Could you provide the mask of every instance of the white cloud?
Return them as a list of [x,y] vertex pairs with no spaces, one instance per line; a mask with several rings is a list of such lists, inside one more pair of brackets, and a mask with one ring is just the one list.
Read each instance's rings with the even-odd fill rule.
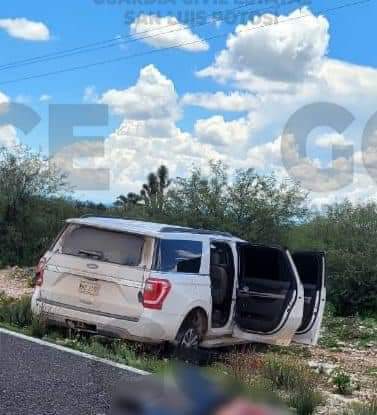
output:
[[[262,172],[277,172],[282,180],[289,178],[293,179],[298,182],[306,189],[312,191],[312,195],[318,196],[322,198],[332,193],[339,194],[339,190],[352,183],[353,175],[352,158],[347,159],[343,157],[332,160],[328,165],[324,165],[323,161],[317,158],[301,157],[292,136],[285,136],[284,142],[280,136],[272,141],[250,148],[246,156],[245,160],[241,163],[242,167],[252,167]],[[289,167],[289,173],[286,169],[286,165],[283,165],[283,153],[287,164]]]
[[333,146],[344,146],[352,144],[349,140],[348,142],[343,135],[335,133],[327,133],[329,134],[324,134],[320,136],[315,140],[315,144],[319,147],[324,148],[330,148]]
[[253,95],[236,91],[229,93],[225,93],[221,91],[214,93],[189,93],[183,96],[181,103],[184,105],[197,106],[211,110],[215,110],[237,112],[241,112],[250,110],[256,107],[257,103],[257,99]]
[[[289,93],[259,91],[255,96],[244,92],[188,94],[179,101],[173,82],[160,72],[152,64],[142,69],[135,84],[123,90],[111,90],[103,93],[98,100],[109,104],[114,111],[124,117],[120,127],[105,140],[105,158],[101,163],[97,160],[92,166],[110,165],[113,191],[138,190],[147,173],[163,162],[170,167],[172,176],[185,175],[192,165],[204,166],[208,160],[223,160],[233,168],[254,168],[263,173],[276,172],[282,180],[289,177],[282,163],[280,134],[288,117],[303,105],[321,100],[336,102],[336,96],[340,99],[339,103],[349,107],[352,103],[360,110],[360,105],[374,100],[369,91],[358,84],[344,96],[338,93],[338,85],[333,90],[331,78],[336,78],[336,74],[325,75],[314,84],[312,80],[301,84],[300,92],[293,90]],[[362,194],[356,188],[361,181],[368,182],[368,192],[373,188],[373,183],[364,179],[366,174],[356,170],[353,184],[350,175],[351,160],[339,158],[326,164],[320,159],[299,158],[296,147],[291,146],[288,155],[293,164],[292,171],[294,177],[312,189],[320,189],[321,192],[311,193],[315,203],[329,202],[349,194],[354,199]],[[206,101],[211,102],[207,107],[222,110],[235,108],[244,109],[249,105],[248,115],[231,121],[226,121],[222,115],[196,120],[192,135],[177,127],[176,123],[180,116],[180,104],[191,105],[196,104],[206,107]],[[315,137],[314,144],[318,147],[327,149],[331,145],[345,143],[356,144],[349,134],[340,136],[335,132]],[[338,69],[345,84],[348,77],[353,78],[347,63],[338,63],[333,67]],[[373,77],[377,71],[366,70],[363,82],[373,87]],[[334,174],[329,177],[317,170],[330,167],[335,168]],[[363,67],[355,67],[360,83],[362,79]],[[339,184],[347,183],[352,183],[339,189]],[[333,64],[327,59],[324,66]],[[94,89],[92,95],[98,96]]]
[[0,90],[0,104],[4,104],[9,102],[10,101],[8,96],[3,93]]
[[48,28],[44,23],[40,22],[32,21],[25,18],[5,18],[0,20],[0,28],[5,30],[11,37],[32,41],[46,41],[50,39],[50,32]]
[[214,116],[210,118],[198,120],[195,124],[194,130],[197,137],[204,143],[212,144],[216,146],[227,146],[244,144],[247,141],[250,129],[250,126],[244,118],[226,122],[222,116]]
[[62,147],[52,156],[52,161],[56,167],[67,175],[67,179],[72,189],[77,191],[86,190],[108,190],[109,181],[108,180],[109,163],[104,157],[104,142],[97,140],[86,140],[84,139]]
[[[166,164],[169,168],[172,177],[186,175],[193,165],[205,167],[210,159],[225,159],[226,155],[218,152],[214,146],[203,142],[192,134],[183,131],[176,124],[180,114],[178,99],[173,82],[157,70],[152,64],[141,69],[139,77],[134,85],[122,90],[114,90],[106,91],[100,96],[99,101],[110,105],[113,110],[124,117],[117,129],[105,139],[105,157],[91,160],[90,164],[91,168],[100,167],[110,168],[111,184],[111,192],[139,191],[147,174],[161,164]],[[61,156],[64,165],[67,154],[69,159],[73,151],[81,146],[74,149],[64,149]],[[86,171],[82,181],[86,180]],[[82,161],[78,164],[83,167]]]
[[257,146],[251,147],[248,151],[245,159],[243,162],[243,167],[251,167],[260,170],[277,169],[281,169],[281,137],[274,140]]
[[125,183],[131,181],[139,182],[144,179],[150,170],[161,164],[166,164],[169,168],[172,175],[185,175],[190,168],[194,165],[203,165],[212,158],[218,158],[218,153],[213,150],[211,146],[200,143],[196,138],[180,129],[172,124],[170,129],[166,135],[155,136],[145,129],[145,121],[134,121],[130,122],[125,120],[121,125],[106,141],[106,147],[108,151],[108,156],[112,161],[112,176],[115,184]]
[[[16,145],[18,142],[17,132],[14,126],[9,124],[0,126],[0,146],[10,147]],[[7,111],[8,105],[7,105],[10,101],[9,97],[5,94],[0,91],[0,114]]]
[[[377,93],[377,69],[328,58],[326,54],[328,43],[328,21],[323,17],[310,15],[293,23],[283,23],[269,28],[252,30],[255,34],[245,42],[244,34],[239,31],[230,36],[226,46],[212,65],[201,73],[225,84],[225,91],[188,93],[180,99],[172,82],[153,65],[143,68],[135,85],[122,89],[110,90],[98,95],[94,88],[88,95],[92,101],[108,103],[114,112],[124,117],[119,128],[105,140],[106,161],[111,167],[113,188],[123,191],[138,190],[147,173],[163,162],[169,166],[172,175],[185,175],[193,164],[204,166],[208,159],[222,159],[232,168],[254,168],[263,173],[275,172],[282,181],[289,176],[282,163],[281,136],[288,118],[304,105],[323,101],[335,103],[349,110],[356,119],[342,134],[332,133],[311,136],[308,147],[315,157],[299,157],[297,149],[293,144],[287,149],[287,157],[292,163],[293,176],[312,189],[321,190],[310,194],[316,204],[332,202],[346,196],[353,200],[370,197],[377,198],[376,184],[362,167],[362,156],[359,149],[365,122],[375,111],[375,97]],[[176,126],[184,106],[195,106],[216,112],[212,117],[198,116],[191,133]],[[357,153],[353,156],[355,173],[351,177],[352,159],[343,157],[333,160],[332,146],[351,144]],[[224,119],[223,111],[248,112],[240,118],[230,121]],[[376,151],[370,151],[365,161],[368,167],[376,165]],[[327,175],[322,169],[335,168],[334,174]],[[256,62],[260,58],[265,63]],[[294,15],[304,12],[296,11]]]
[[52,96],[47,94],[43,94],[39,97],[39,101],[42,102],[46,102],[51,100],[52,98]]
[[[322,81],[322,88],[332,89],[331,90],[335,98],[339,97],[340,99],[349,98],[353,99],[349,95],[357,94],[359,96],[364,96],[366,98],[356,104],[359,105],[370,104],[371,97],[377,93],[377,72],[376,68],[352,64],[347,62],[331,59],[324,59],[323,64],[319,73],[318,76],[319,81]],[[368,90],[368,94],[364,93]]]
[[180,49],[192,52],[208,51],[209,47],[208,43],[192,32],[189,27],[181,23],[174,17],[160,17],[156,15],[150,15],[142,14],[136,18],[130,27],[131,33],[135,39],[139,39],[145,43],[157,48],[163,48],[178,45]]
[[98,96],[95,86],[91,85],[92,86],[87,86],[84,91],[83,101],[86,103],[97,103],[101,100],[100,99]]
[[112,89],[107,91],[100,97],[99,102],[108,104],[115,113],[134,120],[157,119],[164,119],[166,118],[177,119],[180,114],[179,106],[177,100],[178,99],[173,82],[160,73],[158,69],[153,65],[148,65],[140,71],[139,79],[134,86],[123,90]]
[[[266,80],[270,83],[276,83],[275,87],[282,88],[282,84],[298,82],[315,75],[327,50],[329,39],[329,24],[326,18],[322,16],[315,17],[307,7],[293,12],[288,16],[276,16],[268,14],[255,18],[244,25],[237,25],[234,34],[230,34],[226,43],[226,47],[216,58],[214,64],[198,72],[200,77],[209,76],[219,80],[235,80],[241,82],[247,82],[255,87],[262,87]],[[295,22],[284,22],[289,19]],[[307,17],[298,18],[303,15]]]
[[11,125],[2,125],[4,126],[0,126],[0,146],[10,147],[15,146],[18,142],[17,133],[15,128]]
[[[60,168],[67,172],[71,179],[84,190],[95,190],[97,181],[101,182],[99,172],[94,169],[103,168],[110,169],[110,193],[117,192],[139,191],[148,173],[161,164],[167,164],[172,177],[186,175],[192,166],[206,166],[209,160],[222,158],[210,145],[200,143],[197,139],[190,134],[184,132],[172,123],[165,135],[155,136],[146,126],[147,121],[143,120],[133,121],[124,120],[116,130],[106,138],[103,144],[90,143],[85,140],[63,148],[54,158]],[[103,157],[83,158],[79,155],[90,154],[90,150],[96,151],[102,147],[105,151]],[[85,168],[88,170],[78,170]]]

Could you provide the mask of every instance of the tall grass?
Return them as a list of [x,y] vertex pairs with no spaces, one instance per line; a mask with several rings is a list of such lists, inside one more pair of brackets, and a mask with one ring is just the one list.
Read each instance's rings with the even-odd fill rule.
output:
[[345,411],[343,415],[377,415],[377,398],[372,401],[372,402],[364,404],[354,404],[350,410]]
[[314,387],[317,381],[317,376],[310,368],[293,357],[288,355],[282,355],[266,354],[263,360],[262,371],[264,377],[273,381],[277,388],[290,391],[303,386]]
[[314,413],[316,408],[323,402],[323,398],[321,394],[317,389],[318,377],[307,365],[298,362],[296,358],[288,355],[279,355],[269,354],[262,356],[255,353],[246,354],[240,353],[231,356],[226,360],[226,364],[231,375],[240,383],[247,386],[253,398],[260,397],[265,401],[274,402],[278,402],[284,400],[288,406],[295,409],[297,414],[302,415],[310,415]]
[[3,294],[2,294],[0,298],[0,321],[9,325],[14,325],[21,328],[25,327],[30,326],[32,322],[31,303],[31,299],[29,296],[25,296],[20,299],[16,299],[10,298]]

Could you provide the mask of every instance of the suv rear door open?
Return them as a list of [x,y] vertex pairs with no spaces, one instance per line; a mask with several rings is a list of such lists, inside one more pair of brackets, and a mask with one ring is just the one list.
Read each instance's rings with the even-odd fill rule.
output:
[[235,327],[233,331],[233,337],[249,341],[273,344],[286,345],[290,343],[302,320],[304,303],[302,286],[297,271],[290,254],[287,250],[277,247],[273,247],[243,243],[238,243],[238,285],[235,310]]
[[302,322],[296,334],[293,339],[294,342],[312,345],[317,344],[326,300],[325,271],[325,255],[321,252],[295,252],[292,256],[304,288],[304,309]]

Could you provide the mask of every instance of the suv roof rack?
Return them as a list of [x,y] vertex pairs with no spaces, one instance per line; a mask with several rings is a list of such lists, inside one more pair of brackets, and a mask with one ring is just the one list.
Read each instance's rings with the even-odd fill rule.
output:
[[160,232],[165,233],[191,233],[196,234],[211,235],[215,235],[229,237],[234,237],[231,233],[227,232],[218,231],[214,231],[202,229],[191,228],[187,227],[182,227],[166,226],[162,228],[161,228]]
[[112,219],[116,219],[133,220],[141,220],[139,219],[128,217],[115,216],[107,215],[102,215],[92,214],[88,213],[80,216],[80,219],[91,218],[99,218]]
[[[215,235],[227,237],[235,237],[234,235],[228,232],[219,231],[194,228],[187,227],[173,226],[164,226],[161,223],[162,229],[161,227],[160,232],[165,233],[189,233],[207,235]],[[148,221],[142,219],[129,217],[122,217],[116,216],[88,214],[85,214],[80,216],[81,219],[90,218],[98,218],[113,219],[134,220],[142,222],[152,222]]]

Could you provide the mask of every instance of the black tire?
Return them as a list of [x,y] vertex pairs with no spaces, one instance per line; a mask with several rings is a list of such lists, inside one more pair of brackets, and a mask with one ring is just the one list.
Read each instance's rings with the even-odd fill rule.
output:
[[203,337],[205,330],[205,321],[203,316],[200,312],[196,312],[189,315],[184,322],[181,327],[177,335],[176,340],[176,346],[180,349],[198,349]]

